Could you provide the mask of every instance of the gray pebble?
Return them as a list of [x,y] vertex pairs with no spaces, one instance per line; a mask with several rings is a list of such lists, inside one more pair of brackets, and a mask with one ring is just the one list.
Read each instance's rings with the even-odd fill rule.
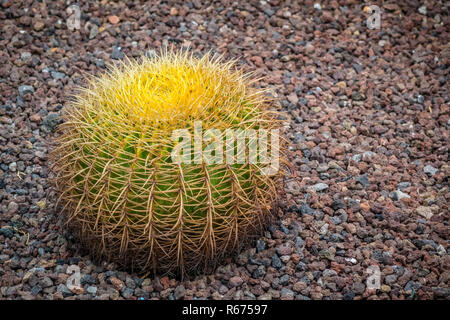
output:
[[428,166],[425,166],[423,170],[424,170],[425,173],[431,176],[435,175],[439,170],[436,168],[430,165],[426,165]]
[[329,187],[328,184],[324,183],[318,183],[316,184],[311,187],[314,191],[319,192],[326,190]]
[[35,91],[33,87],[34,86],[26,85],[20,85],[18,89],[20,97],[21,96],[23,96],[28,93],[34,93]]

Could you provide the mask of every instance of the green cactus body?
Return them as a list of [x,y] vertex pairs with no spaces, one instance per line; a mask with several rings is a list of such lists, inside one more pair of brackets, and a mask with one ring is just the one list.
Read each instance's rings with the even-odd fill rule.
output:
[[238,164],[174,163],[170,157],[176,142],[171,140],[172,130],[185,128],[193,133],[194,121],[202,121],[204,128],[231,129],[271,129],[278,126],[275,115],[267,109],[267,104],[261,92],[250,88],[250,80],[230,64],[208,56],[198,59],[186,53],[167,52],[154,59],[143,59],[114,68],[107,74],[91,80],[88,87],[75,96],[74,103],[67,109],[66,122],[60,126],[61,135],[57,139],[58,145],[52,154],[54,162],[55,181],[69,224],[77,231],[80,238],[97,256],[132,267],[141,272],[151,271],[183,273],[202,270],[212,266],[229,253],[239,248],[242,243],[262,227],[270,214],[270,209],[275,199],[275,188],[280,175],[264,176],[256,165],[248,163]]

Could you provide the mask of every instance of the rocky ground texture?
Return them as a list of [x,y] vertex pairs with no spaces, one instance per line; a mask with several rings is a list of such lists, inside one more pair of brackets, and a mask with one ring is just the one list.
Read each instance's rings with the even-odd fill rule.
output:
[[[161,5],[131,1],[81,1],[80,29],[69,30],[68,26],[77,16],[66,9],[72,1],[0,1],[0,299],[372,299],[449,299],[450,258],[449,251],[449,184],[448,143],[450,130],[448,84],[450,51],[449,42],[449,2],[443,1],[371,1],[381,9],[381,28],[369,29],[365,20],[371,16],[360,1],[247,1],[215,1],[213,6],[199,1],[164,1]],[[93,264],[62,226],[51,189],[48,161],[49,141],[61,119],[61,112],[75,86],[82,83],[83,75],[104,72],[105,64],[119,61],[126,56],[153,55],[163,45],[189,46],[199,53],[208,50],[239,58],[244,67],[266,77],[262,85],[272,88],[280,108],[285,111],[287,136],[291,143],[293,168],[285,183],[286,196],[274,222],[263,235],[237,257],[226,261],[212,274],[182,280],[165,276],[143,278],[106,263]],[[369,266],[378,266],[381,273],[380,289],[366,288]],[[81,289],[71,291],[67,285],[70,271],[79,267],[81,274]]]

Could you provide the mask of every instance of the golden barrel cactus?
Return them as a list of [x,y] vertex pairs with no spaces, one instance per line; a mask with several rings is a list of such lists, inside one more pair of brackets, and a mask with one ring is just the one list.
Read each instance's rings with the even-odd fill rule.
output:
[[[53,168],[60,206],[69,224],[84,244],[97,257],[101,257],[141,272],[186,273],[209,269],[228,254],[240,248],[242,244],[261,229],[269,217],[278,191],[279,173],[265,174],[262,169],[263,164],[247,159],[239,161],[222,157],[218,149],[209,150],[211,155],[221,158],[222,162],[203,161],[202,152],[206,151],[205,140],[212,142],[223,138],[224,144],[238,156],[238,143],[225,137],[231,129],[239,129],[243,132],[272,132],[280,127],[276,113],[269,110],[270,104],[261,90],[254,89],[249,75],[236,68],[235,64],[207,54],[200,59],[187,52],[176,52],[168,50],[155,57],[126,62],[111,67],[107,73],[91,78],[86,86],[80,89],[66,110],[52,154]],[[173,133],[180,129],[193,134],[193,151],[182,159],[173,152],[182,144]],[[247,135],[245,142],[255,142],[255,135]],[[275,154],[273,150],[269,150],[266,156]],[[198,123],[205,134],[198,132]],[[204,139],[199,143],[194,138]]]

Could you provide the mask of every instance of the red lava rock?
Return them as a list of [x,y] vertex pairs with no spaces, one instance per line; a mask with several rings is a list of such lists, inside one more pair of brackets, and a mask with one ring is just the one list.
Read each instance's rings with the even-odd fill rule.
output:
[[41,120],[41,116],[39,114],[35,114],[29,117],[30,121],[35,122],[40,122]]
[[115,277],[111,277],[109,280],[116,290],[120,291],[125,285],[123,281]]
[[165,277],[160,278],[160,282],[164,289],[167,289],[168,288],[170,284],[169,281],[170,281],[168,276],[163,276]]
[[264,66],[264,62],[262,58],[259,56],[254,56],[250,58],[250,62],[251,60],[255,65],[255,66],[259,67],[263,67]]
[[111,24],[115,25],[115,24],[119,23],[120,20],[119,17],[118,17],[114,15],[110,15],[112,16],[108,16],[108,20]]
[[335,270],[336,272],[340,273],[344,270],[345,266],[345,265],[337,263],[338,262],[333,261],[329,264],[331,265],[331,269]]
[[290,244],[287,243],[282,245],[277,248],[277,252],[280,256],[284,256],[289,255],[292,253],[292,246],[291,248]]
[[369,203],[365,202],[364,202],[360,204],[361,209],[365,211],[369,211],[370,210],[370,206]]
[[328,150],[328,155],[332,158],[337,157],[335,156],[340,155],[344,154],[345,150],[345,148],[341,146],[337,146],[333,147],[330,147]]
[[243,282],[243,279],[242,278],[238,276],[235,276],[229,279],[229,286],[233,288],[236,287],[240,286]]

